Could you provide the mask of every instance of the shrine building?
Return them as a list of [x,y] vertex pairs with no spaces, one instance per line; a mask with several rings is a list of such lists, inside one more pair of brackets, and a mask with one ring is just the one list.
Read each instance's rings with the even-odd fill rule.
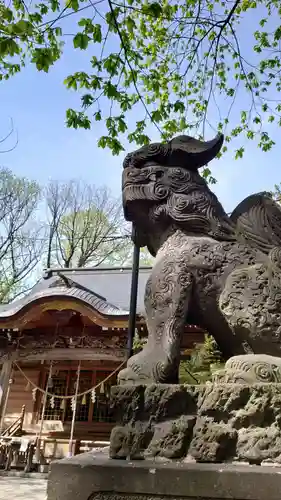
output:
[[[89,448],[96,443],[108,440],[113,423],[109,408],[110,387],[116,384],[117,374],[126,364],[129,309],[131,282],[131,268],[94,268],[90,269],[51,269],[46,271],[42,279],[24,298],[0,307],[0,437],[24,436],[28,439],[36,438],[41,450],[46,456],[48,444],[52,443],[54,456],[59,457]],[[139,338],[145,338],[147,334],[144,317],[143,299],[145,287],[151,268],[140,268],[136,327]],[[182,355],[188,355],[195,343],[203,342],[204,334],[200,329],[187,325],[182,344]]]

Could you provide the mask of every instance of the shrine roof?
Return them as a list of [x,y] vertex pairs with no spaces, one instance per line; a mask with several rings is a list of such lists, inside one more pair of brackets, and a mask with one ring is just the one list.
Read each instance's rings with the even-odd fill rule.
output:
[[[64,269],[50,269],[46,270],[42,278],[32,289],[29,293],[22,298],[8,304],[0,305],[0,319],[6,319],[10,318],[35,302],[53,299],[60,299],[64,298],[77,300],[92,308],[105,316],[115,317],[128,316],[129,312],[131,281],[132,268],[123,268],[98,268]],[[151,271],[151,267],[141,267],[139,271],[139,280],[137,306],[137,313],[142,316],[144,312],[144,305],[143,301],[145,286],[146,282]]]

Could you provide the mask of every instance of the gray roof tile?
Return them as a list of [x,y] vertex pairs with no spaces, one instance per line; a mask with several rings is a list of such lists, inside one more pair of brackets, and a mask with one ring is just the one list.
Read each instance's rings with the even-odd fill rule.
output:
[[[72,297],[85,303],[97,311],[107,316],[121,316],[128,315],[129,311],[131,282],[131,269],[125,268],[94,268],[92,269],[64,269],[48,270],[45,275],[40,281],[25,297],[9,304],[0,305],[0,318],[7,318],[13,316],[33,302],[50,297]],[[144,314],[144,305],[143,301],[145,285],[151,270],[150,268],[140,268],[137,307],[138,314]]]

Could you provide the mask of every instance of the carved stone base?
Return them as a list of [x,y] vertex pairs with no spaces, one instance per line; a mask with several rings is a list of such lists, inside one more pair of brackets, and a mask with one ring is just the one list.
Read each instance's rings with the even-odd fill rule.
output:
[[153,458],[189,460],[200,462],[219,462],[240,461],[257,464],[268,461],[281,463],[281,384],[259,384],[253,385],[208,383],[204,386],[156,385],[146,386],[119,386],[112,388],[112,405],[117,423],[111,434],[110,454],[111,458],[135,460]]
[[258,382],[265,383],[281,383],[281,358],[273,356],[261,354],[246,354],[248,355],[232,356],[226,363],[224,369],[214,373],[213,378],[213,382],[224,382],[249,384]]
[[187,463],[139,461],[134,462],[110,460],[93,453],[86,453],[71,458],[52,463],[48,483],[48,500],[193,500],[280,500],[281,482],[281,467],[266,467],[224,464],[197,464]]

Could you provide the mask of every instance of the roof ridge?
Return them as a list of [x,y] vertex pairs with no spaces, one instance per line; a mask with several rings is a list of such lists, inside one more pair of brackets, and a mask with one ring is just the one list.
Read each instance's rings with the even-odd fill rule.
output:
[[[118,267],[100,267],[68,268],[48,268],[44,269],[44,275],[45,279],[49,278],[54,273],[58,273],[62,272],[73,273],[80,272],[78,273],[90,272],[88,271],[97,273],[112,271],[112,272],[117,271],[131,271],[132,273],[132,267],[125,266],[121,267],[122,266]],[[140,271],[145,270],[151,270],[153,266],[140,266],[139,269]]]

